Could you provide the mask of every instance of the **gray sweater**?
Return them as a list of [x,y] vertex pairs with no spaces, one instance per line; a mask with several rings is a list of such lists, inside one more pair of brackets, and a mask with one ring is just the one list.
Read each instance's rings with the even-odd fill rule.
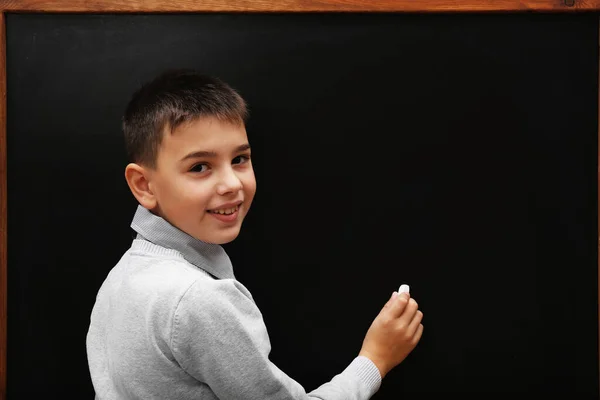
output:
[[230,261],[222,247],[198,241],[142,207],[138,208],[131,226],[138,232],[138,236],[106,278],[99,291],[92,312],[87,339],[87,353],[90,372],[97,400],[126,399],[160,400],[177,399],[265,400],[270,399],[321,399],[332,400],[369,399],[378,389],[381,383],[379,371],[369,359],[359,356],[329,382],[307,394],[303,387],[269,361],[270,341],[261,314],[247,288],[235,279]]

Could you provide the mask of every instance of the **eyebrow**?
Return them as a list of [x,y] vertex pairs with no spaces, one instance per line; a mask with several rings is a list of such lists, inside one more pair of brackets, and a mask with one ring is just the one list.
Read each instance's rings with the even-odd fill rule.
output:
[[[212,151],[197,151],[190,153],[183,157],[180,161],[184,161],[191,158],[212,158],[217,157],[217,153]],[[237,153],[241,152],[251,149],[250,145],[248,143],[235,147],[234,152]]]

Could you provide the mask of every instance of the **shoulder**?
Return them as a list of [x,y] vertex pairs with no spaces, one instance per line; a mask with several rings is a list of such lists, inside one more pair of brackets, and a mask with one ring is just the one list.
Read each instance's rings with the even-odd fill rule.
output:
[[176,313],[181,314],[191,313],[199,315],[220,314],[226,313],[235,314],[242,312],[252,313],[259,312],[250,292],[243,284],[234,279],[197,279],[189,285],[180,300]]
[[210,281],[198,280],[192,284],[181,298],[174,315],[171,334],[171,346],[177,358],[185,368],[191,364],[193,360],[197,360],[220,349],[225,345],[248,343],[255,343],[254,347],[269,350],[270,345],[262,315],[252,298],[249,291],[240,283],[233,279],[223,279]]
[[240,283],[233,279],[210,280],[197,280],[188,288],[181,298],[175,310],[173,321],[173,331],[178,337],[185,336],[196,337],[206,335],[213,335],[218,332],[244,330],[250,326],[263,324],[263,316],[251,296],[249,291]]
[[[112,303],[124,307],[135,308],[139,310],[151,310],[150,314],[159,319],[168,318],[173,314],[181,300],[188,291],[191,286],[206,287],[214,279],[208,273],[186,261],[178,252],[166,249],[163,253],[158,246],[141,243],[144,247],[154,246],[151,252],[139,248],[140,242],[135,240],[133,245],[123,256],[106,278],[99,292],[101,298],[111,299]],[[138,242],[138,247],[134,243]]]
[[188,287],[198,280],[212,280],[212,277],[205,271],[193,265],[186,260],[180,252],[153,244],[144,240],[136,239],[121,262],[126,274],[135,277],[136,282],[143,287],[148,285],[159,292],[187,290]]

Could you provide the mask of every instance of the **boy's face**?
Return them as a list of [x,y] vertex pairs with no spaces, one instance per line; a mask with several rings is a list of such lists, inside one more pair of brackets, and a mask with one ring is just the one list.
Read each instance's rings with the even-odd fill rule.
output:
[[148,186],[155,196],[156,206],[151,211],[167,220],[176,227],[199,240],[210,243],[223,244],[234,240],[239,233],[242,222],[249,210],[256,191],[256,182],[250,158],[250,150],[245,126],[221,122],[214,118],[202,118],[182,125],[170,133],[165,133],[158,152],[156,167],[149,171]]

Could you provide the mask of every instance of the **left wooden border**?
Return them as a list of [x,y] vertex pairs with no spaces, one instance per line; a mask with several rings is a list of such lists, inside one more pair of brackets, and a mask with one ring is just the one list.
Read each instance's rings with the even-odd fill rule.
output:
[[6,400],[7,364],[7,319],[8,315],[7,304],[7,219],[7,136],[7,94],[6,87],[7,83],[6,76],[6,34],[5,13],[0,11],[0,400]]
[[477,12],[575,12],[600,11],[600,0],[406,0],[210,0],[0,0],[0,400],[6,400],[7,376],[7,292],[8,288],[7,281],[7,206],[7,89],[6,56],[6,13],[172,13],[217,12],[246,13],[257,12],[267,13],[282,12],[408,12],[430,13]]

